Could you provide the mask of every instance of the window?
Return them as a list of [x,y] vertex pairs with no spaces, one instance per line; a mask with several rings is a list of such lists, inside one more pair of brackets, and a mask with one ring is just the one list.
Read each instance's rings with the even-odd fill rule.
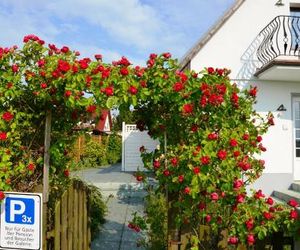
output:
[[[291,36],[292,48],[296,50],[299,50],[300,44],[300,6],[296,7],[291,7],[293,6],[293,4],[290,8],[290,14],[292,17],[290,20],[290,26],[289,24],[291,31]],[[296,5],[294,5],[294,6],[298,6]]]

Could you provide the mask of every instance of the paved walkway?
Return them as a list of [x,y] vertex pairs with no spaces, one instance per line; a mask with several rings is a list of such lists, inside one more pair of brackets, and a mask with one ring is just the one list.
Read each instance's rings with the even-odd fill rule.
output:
[[141,237],[140,233],[136,233],[129,229],[127,226],[132,217],[132,213],[136,211],[141,214],[144,212],[144,199],[145,193],[141,184],[136,181],[132,173],[121,172],[121,164],[116,164],[104,169],[90,169],[76,172],[75,175],[92,184],[100,188],[105,200],[107,200],[108,212],[106,216],[106,222],[102,227],[97,238],[92,243],[91,250],[129,250],[144,249],[141,247],[137,247],[136,240]]

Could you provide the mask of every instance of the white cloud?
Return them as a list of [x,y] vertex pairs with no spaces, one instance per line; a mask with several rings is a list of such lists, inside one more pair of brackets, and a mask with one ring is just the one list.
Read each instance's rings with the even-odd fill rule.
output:
[[[85,50],[84,54],[90,54],[87,48],[92,51],[102,46],[103,56],[114,59],[122,52],[114,52],[119,51],[133,53],[135,57],[134,61],[140,62],[146,60],[147,53],[171,51],[176,56],[182,56],[191,45],[198,39],[202,32],[209,28],[208,23],[229,5],[234,0],[213,0],[209,1],[189,0],[183,1],[177,0],[64,0],[0,0],[0,27],[2,31],[0,38],[0,43],[11,45],[21,40],[24,35],[34,33],[49,42],[60,44],[64,41],[70,41],[78,46],[78,50]],[[79,40],[88,33],[88,42],[82,47]],[[66,40],[66,34],[71,36]],[[84,35],[79,33],[85,31]]]

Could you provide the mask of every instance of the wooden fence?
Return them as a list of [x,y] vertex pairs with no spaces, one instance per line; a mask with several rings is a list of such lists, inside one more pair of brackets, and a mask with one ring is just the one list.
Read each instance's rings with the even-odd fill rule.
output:
[[47,233],[48,238],[52,238],[48,243],[47,250],[89,250],[91,242],[90,219],[88,215],[89,206],[88,199],[89,193],[87,189],[84,184],[80,181],[74,181],[72,185],[63,194],[60,200],[57,201],[55,205],[54,218],[54,227],[52,231]]
[[[86,137],[88,136],[80,135],[82,136],[79,136],[74,144],[73,152],[73,157],[77,163],[78,162],[79,162],[81,158],[81,157],[84,153],[85,148],[87,139]],[[102,135],[91,135],[90,138],[92,140],[100,144],[101,144],[102,140]]]

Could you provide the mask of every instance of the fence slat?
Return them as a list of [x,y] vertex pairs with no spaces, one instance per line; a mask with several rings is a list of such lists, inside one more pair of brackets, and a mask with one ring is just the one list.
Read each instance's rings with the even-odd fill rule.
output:
[[73,213],[74,201],[74,190],[73,185],[71,185],[68,190],[68,226],[68,234],[67,232],[68,238],[68,250],[72,250],[73,244],[73,231],[74,233],[73,227],[74,221],[73,217],[74,217]]
[[82,224],[81,224],[83,220],[83,211],[82,207],[83,201],[83,192],[80,188],[78,191],[78,222],[78,229],[81,229],[77,231],[81,231],[78,236],[78,250],[80,249],[84,249],[83,246],[83,239],[82,228]]
[[61,228],[61,250],[67,250],[67,232],[68,222],[67,224],[68,216],[67,212],[68,204],[68,193],[67,191],[62,195],[61,202],[61,223],[62,221]]
[[83,234],[83,249],[88,249],[88,243],[87,226],[87,197],[86,192],[83,192],[83,203],[82,201],[83,209],[83,224],[82,222],[83,228],[82,230]]
[[61,219],[60,221],[61,215],[60,202],[59,200],[56,204],[55,209],[55,218],[54,235],[54,249],[56,250],[60,250],[61,245],[60,238],[60,233]]
[[73,228],[74,231],[73,236],[73,250],[81,250],[79,249],[78,248],[78,202],[78,189],[76,184],[74,187],[74,198],[73,215],[73,221],[74,219]]

